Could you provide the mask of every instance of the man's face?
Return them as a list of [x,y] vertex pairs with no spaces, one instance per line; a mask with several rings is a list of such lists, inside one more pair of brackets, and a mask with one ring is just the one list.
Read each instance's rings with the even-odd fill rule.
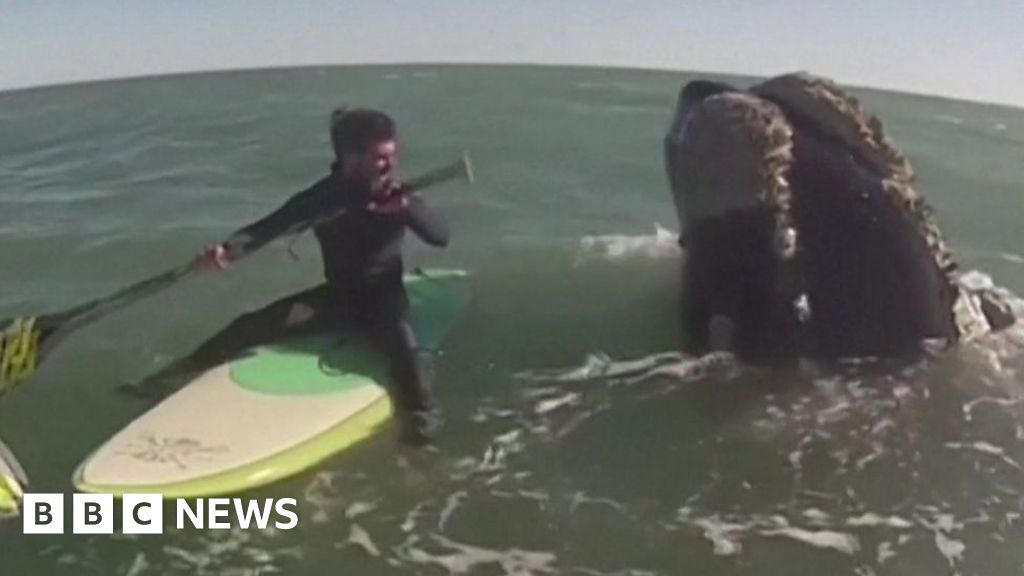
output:
[[389,189],[389,183],[396,178],[397,156],[397,145],[394,139],[386,139],[371,145],[367,151],[361,155],[353,154],[347,157],[344,163],[347,177],[352,180],[368,184],[373,195],[380,196],[386,193]]

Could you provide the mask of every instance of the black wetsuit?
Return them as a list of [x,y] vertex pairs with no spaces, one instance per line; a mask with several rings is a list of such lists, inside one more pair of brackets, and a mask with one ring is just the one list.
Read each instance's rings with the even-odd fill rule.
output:
[[314,231],[321,248],[326,282],[309,290],[279,300],[257,311],[245,314],[204,344],[190,358],[194,362],[208,366],[219,363],[249,347],[288,335],[307,332],[356,329],[366,335],[390,360],[392,395],[403,423],[412,423],[414,428],[426,426],[431,408],[429,385],[425,378],[414,335],[408,319],[409,305],[403,282],[402,244],[407,227],[428,244],[442,247],[448,243],[449,233],[446,221],[415,195],[409,195],[407,209],[398,214],[381,214],[368,211],[369,191],[332,174],[292,197],[278,210],[236,232],[227,243],[228,253],[235,257],[257,249],[283,234],[303,229],[310,222],[344,209],[344,213],[315,226]]

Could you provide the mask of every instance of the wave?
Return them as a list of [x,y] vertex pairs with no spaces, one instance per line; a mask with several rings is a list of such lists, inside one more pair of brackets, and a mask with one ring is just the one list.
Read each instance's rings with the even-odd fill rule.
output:
[[571,102],[567,104],[572,111],[587,114],[607,115],[611,114],[628,115],[655,115],[661,117],[666,116],[666,109],[664,106],[642,105],[630,105],[624,104]]
[[640,258],[659,259],[678,257],[681,253],[681,249],[678,243],[678,235],[674,232],[655,224],[654,234],[638,235],[629,235],[617,234],[585,236],[580,241],[581,259],[586,260],[590,259],[619,260]]
[[648,85],[624,81],[580,81],[573,83],[575,87],[582,90],[603,91],[612,91],[627,94],[653,96],[663,98],[664,94],[660,87],[656,88]]
[[[695,357],[673,352],[665,352],[634,359],[616,361],[606,354],[598,353],[588,355],[579,366],[550,369],[533,369],[520,372],[514,376],[518,379],[531,382],[568,383],[581,383],[604,379],[621,379],[626,382],[635,383],[659,377],[670,377],[680,381],[692,381],[704,378],[717,369],[738,366],[733,356],[727,353],[713,353],[700,357]],[[550,411],[552,406],[571,403],[567,401],[556,402],[550,399],[537,404],[535,411],[540,414]]]
[[1024,256],[1014,253],[1002,252],[998,254],[1000,258],[1005,261],[1010,262],[1017,264],[1024,264]]
[[[785,386],[768,387],[769,373],[741,365],[724,353],[695,358],[675,353],[656,353],[642,358],[618,360],[600,352],[589,355],[578,365],[555,369],[533,369],[516,375],[529,386],[525,393],[535,418],[548,422],[548,439],[569,443],[581,420],[598,416],[610,422],[622,417],[652,388],[660,388],[656,403],[699,407],[699,413],[714,414],[715,431],[709,439],[717,453],[727,453],[732,445],[741,450],[765,449],[764,471],[751,475],[711,456],[707,482],[688,491],[672,517],[663,517],[660,524],[666,531],[706,540],[713,555],[757,558],[759,543],[781,539],[850,559],[862,566],[879,568],[906,556],[929,554],[959,572],[985,546],[975,542],[981,534],[1005,532],[1007,523],[1019,518],[1017,481],[1024,461],[1024,401],[1019,390],[1019,366],[1024,358],[1024,342],[1005,332],[963,346],[956,354],[897,368],[876,360],[829,367],[806,363],[784,376]],[[985,485],[1012,497],[1005,502],[999,498],[958,500],[915,496],[914,490],[946,488],[922,473],[941,460],[951,477],[986,478]],[[787,474],[794,490],[765,512],[765,506],[721,506],[723,494],[736,499],[736,489],[754,501],[759,493],[771,498],[781,494],[763,479],[774,474]],[[905,477],[911,490],[894,489],[892,499],[879,500],[872,490],[880,473]],[[964,364],[954,372],[972,374],[956,384],[941,383],[950,363]],[[930,426],[943,421],[944,442],[931,443]],[[624,515],[635,512],[631,501],[615,502]],[[624,386],[667,382],[667,386]],[[698,462],[695,447],[688,456]]]
[[950,115],[939,114],[931,116],[933,119],[939,122],[955,125],[959,126],[963,124],[963,119]]
[[743,552],[742,542],[756,536],[767,538],[785,537],[806,545],[854,556],[870,551],[865,550],[861,540],[876,541],[882,536],[882,541],[877,543],[873,563],[880,567],[897,555],[897,551],[914,540],[932,539],[937,553],[955,570],[962,561],[966,543],[957,537],[975,519],[962,518],[923,507],[912,511],[904,516],[896,515],[887,516],[872,512],[866,512],[838,519],[819,509],[810,507],[793,514],[793,519],[780,514],[734,514],[699,516],[686,506],[678,511],[675,522],[682,528],[690,528],[700,532],[712,544],[715,555],[732,556]]

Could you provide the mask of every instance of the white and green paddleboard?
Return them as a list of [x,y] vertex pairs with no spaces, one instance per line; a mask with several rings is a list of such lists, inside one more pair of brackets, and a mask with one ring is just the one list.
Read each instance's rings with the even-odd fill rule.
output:
[[[166,498],[211,496],[236,493],[285,478],[307,469],[374,433],[392,414],[392,406],[383,384],[387,363],[358,339],[343,340],[335,334],[291,339],[255,349],[237,359],[207,371],[137,419],[95,451],[78,467],[73,482],[80,491],[108,493],[161,493]],[[412,312],[412,321],[421,347],[437,348],[470,302],[470,286],[465,272],[449,270],[426,270],[406,277]]]

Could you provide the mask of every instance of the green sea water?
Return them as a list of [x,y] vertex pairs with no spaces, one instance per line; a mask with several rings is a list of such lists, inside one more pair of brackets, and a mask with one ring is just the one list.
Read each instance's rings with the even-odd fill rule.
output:
[[[163,536],[25,536],[18,521],[0,522],[0,575],[321,574],[551,574],[645,576],[652,574],[1014,574],[1024,572],[1024,412],[1021,407],[1024,361],[1021,333],[977,342],[923,364],[895,368],[870,364],[837,370],[810,365],[783,374],[752,369],[716,357],[686,361],[676,356],[675,294],[680,258],[673,245],[674,213],[662,165],[661,140],[685,73],[585,68],[426,65],[313,68],[162,77],[0,93],[0,317],[57,311],[179,264],[320,178],[330,165],[327,117],[340,104],[382,107],[399,121],[403,173],[412,175],[472,152],[477,185],[452,185],[427,192],[454,228],[451,246],[441,251],[409,242],[408,261],[413,266],[462,268],[473,272],[474,301],[437,365],[437,396],[446,418],[434,454],[401,450],[388,431],[307,473],[245,497],[296,497],[300,527],[290,531],[178,531],[170,525]],[[119,385],[139,381],[188,351],[235,316],[321,280],[316,243],[307,237],[272,245],[226,272],[191,279],[78,333],[56,350],[30,385],[0,401],[0,435],[22,459],[37,492],[71,492],[70,476],[84,456],[149,406],[115,391]],[[870,90],[853,90],[910,158],[963,269],[981,271],[1018,294],[1024,293],[1024,110]]]

